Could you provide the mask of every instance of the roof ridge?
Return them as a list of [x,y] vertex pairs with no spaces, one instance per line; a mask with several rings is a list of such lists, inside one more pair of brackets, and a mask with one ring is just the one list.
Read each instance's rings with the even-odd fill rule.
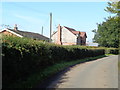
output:
[[27,35],[33,34],[31,35],[35,36],[38,35],[46,38],[49,38],[41,34],[33,32],[26,31],[18,30],[15,31],[14,29],[9,29],[7,30],[11,30],[11,31],[16,33],[20,35],[24,35],[22,36]]
[[74,31],[77,31],[75,29],[65,26],[64,25],[65,28],[70,29]]

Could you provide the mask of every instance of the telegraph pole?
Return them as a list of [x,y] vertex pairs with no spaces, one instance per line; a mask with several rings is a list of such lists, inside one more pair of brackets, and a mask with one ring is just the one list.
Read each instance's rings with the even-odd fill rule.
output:
[[52,13],[50,13],[50,38],[49,42],[51,42],[51,38],[52,26]]
[[43,35],[43,25],[42,28],[41,34]]

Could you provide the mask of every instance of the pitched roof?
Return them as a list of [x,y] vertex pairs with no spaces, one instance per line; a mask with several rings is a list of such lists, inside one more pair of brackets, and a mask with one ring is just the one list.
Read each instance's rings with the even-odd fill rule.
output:
[[19,37],[23,37],[23,36],[17,33],[12,31],[7,28],[0,30],[0,34],[1,33],[5,31],[7,31]]
[[87,38],[86,32],[81,32],[80,36],[82,37],[86,36]]
[[[74,34],[75,35],[80,33],[80,36],[83,37],[84,37],[84,34],[87,38],[86,32],[84,32],[76,31],[75,29],[64,26],[64,27]],[[52,36],[57,32],[57,31],[53,33]]]
[[[15,33],[24,37],[26,37],[36,39],[42,40],[47,39],[49,40],[49,38],[37,33],[30,32],[18,30],[10,29],[8,29],[10,31],[11,31]],[[2,30],[8,30],[6,29],[4,29]]]
[[57,31],[53,32],[54,33],[50,36],[52,36],[56,33],[58,32]]
[[74,34],[75,34],[75,35],[80,33],[80,31],[76,31],[75,29],[64,26],[66,28]]
[[75,29],[64,26],[66,28],[71,31],[77,31]]
[[80,31],[71,31],[74,35],[75,33],[75,35],[80,33]]

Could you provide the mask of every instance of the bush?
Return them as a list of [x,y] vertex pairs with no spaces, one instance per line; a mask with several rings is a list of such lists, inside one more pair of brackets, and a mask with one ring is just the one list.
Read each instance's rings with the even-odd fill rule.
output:
[[117,48],[106,48],[106,52],[104,53],[109,54],[119,54],[119,49]]
[[2,72],[3,80],[3,88],[5,87],[9,87],[10,84],[15,83],[18,81],[25,80],[26,80],[27,77],[36,72],[40,72],[41,71],[47,67],[52,65],[58,62],[65,61],[69,61],[79,59],[83,59],[89,57],[94,57],[102,55],[104,55],[105,50],[104,49],[94,48],[89,48],[77,46],[62,46],[51,44],[49,43],[36,40],[27,39],[27,38],[12,37],[4,36],[2,39],[2,64],[3,74]]

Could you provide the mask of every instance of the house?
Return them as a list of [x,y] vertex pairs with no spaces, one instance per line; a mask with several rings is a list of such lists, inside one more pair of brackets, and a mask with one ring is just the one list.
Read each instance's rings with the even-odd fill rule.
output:
[[52,41],[53,42],[60,45],[86,45],[86,39],[87,37],[86,32],[84,32],[76,31],[75,29],[64,26],[62,26],[64,27],[60,26],[60,23],[57,28],[59,29],[57,31],[53,33],[51,37]]
[[14,36],[23,37],[31,38],[37,40],[35,39],[40,40],[49,41],[49,38],[37,33],[29,32],[18,30],[18,28],[16,24],[14,28],[15,29],[8,29],[10,28],[2,29],[0,32],[0,34],[6,35],[10,35]]

